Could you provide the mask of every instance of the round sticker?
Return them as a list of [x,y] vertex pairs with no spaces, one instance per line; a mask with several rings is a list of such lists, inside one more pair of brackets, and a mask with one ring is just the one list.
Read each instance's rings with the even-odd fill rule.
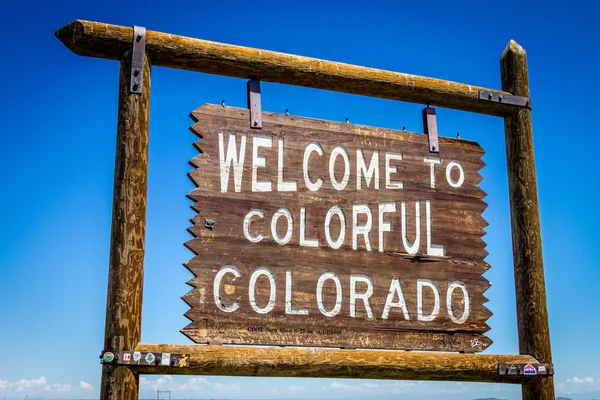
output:
[[154,363],[155,359],[155,357],[153,353],[148,353],[145,358],[145,360],[147,364],[151,364]]
[[134,352],[133,355],[133,360],[136,361],[136,362],[141,360],[142,356],[141,357],[141,352]]
[[105,352],[103,355],[103,362],[108,363],[112,362],[113,361],[115,357],[113,353],[111,352]]

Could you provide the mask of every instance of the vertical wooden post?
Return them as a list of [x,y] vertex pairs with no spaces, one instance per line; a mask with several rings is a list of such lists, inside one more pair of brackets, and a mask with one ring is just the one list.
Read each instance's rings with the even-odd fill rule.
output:
[[[141,339],[142,294],[143,286],[148,160],[149,109],[150,87],[150,62],[146,55],[144,65],[142,94],[130,94],[131,52],[127,52],[121,59],[119,87],[117,139],[115,167],[112,224],[104,350],[133,350]],[[127,367],[104,364],[102,369],[101,400],[138,400],[139,376]]]
[[[531,113],[529,109],[519,108],[505,118],[505,125],[513,250],[519,343],[520,353],[531,355],[543,364],[552,362],[542,254],[537,187],[532,134]],[[528,74],[526,51],[514,41],[510,41],[501,57],[502,89],[515,95],[529,97]],[[523,400],[554,400],[554,382],[551,376],[536,379],[532,384],[523,385]]]

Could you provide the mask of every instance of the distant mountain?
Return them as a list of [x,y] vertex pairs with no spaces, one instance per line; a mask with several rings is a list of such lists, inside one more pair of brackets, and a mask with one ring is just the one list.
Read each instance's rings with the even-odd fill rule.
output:
[[[493,397],[488,397],[490,398],[483,398],[473,399],[476,400],[507,400],[505,399],[501,399]],[[570,399],[565,399],[568,400],[572,400]],[[555,399],[558,400],[560,399]]]

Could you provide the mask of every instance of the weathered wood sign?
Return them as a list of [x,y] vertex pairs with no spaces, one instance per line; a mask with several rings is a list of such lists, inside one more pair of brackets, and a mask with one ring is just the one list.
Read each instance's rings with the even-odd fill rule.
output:
[[480,188],[483,149],[475,142],[440,137],[440,154],[430,154],[426,135],[267,113],[263,113],[263,129],[250,129],[248,110],[204,104],[190,115],[196,122],[191,128],[201,139],[195,143],[201,153],[190,162],[195,168],[189,175],[197,187],[189,195],[197,212],[191,232],[195,237],[186,244],[196,255],[185,265],[196,276],[189,283],[195,288],[183,298],[192,308],[185,314],[193,322],[181,331],[195,342],[460,351],[482,351],[492,343],[484,334],[491,313],[484,305],[489,282],[481,275],[487,270],[484,230],[485,193]]
[[[56,31],[56,36],[75,54],[121,60],[114,200],[104,350],[116,358],[102,366],[101,400],[139,398],[139,374],[163,374],[447,380],[522,384],[523,400],[552,400],[555,396],[542,254],[526,51],[512,40],[501,55],[502,90],[258,49],[97,22],[77,20]],[[145,244],[147,161],[149,118],[150,64],[159,66],[351,93],[502,116],[505,127],[519,346],[519,355],[430,353],[276,347],[258,347],[140,344]],[[478,351],[488,346],[484,290],[489,285],[480,275],[486,270],[483,236],[483,192],[477,189],[482,150],[474,143],[442,138],[439,157],[424,152],[425,138],[421,135],[265,114],[263,131],[248,129],[248,111],[206,106],[194,112],[196,132],[207,137],[200,145],[205,153],[191,162],[197,169],[190,174],[199,188],[191,194],[198,214],[190,231],[196,236],[188,245],[198,255],[186,265],[197,275],[190,283],[195,289],[183,298],[193,307],[187,314],[193,322],[182,331],[197,342],[292,344],[312,346],[353,346]],[[114,363],[117,357],[134,352],[159,354],[163,365],[163,353],[189,355],[189,367]],[[132,86],[141,83],[141,94]],[[131,67],[142,63],[144,70]]]

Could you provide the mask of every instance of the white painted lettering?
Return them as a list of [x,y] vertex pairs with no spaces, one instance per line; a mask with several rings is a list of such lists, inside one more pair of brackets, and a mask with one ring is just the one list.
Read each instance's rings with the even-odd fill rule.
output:
[[385,159],[386,175],[386,189],[403,189],[403,181],[391,181],[391,173],[397,173],[397,167],[390,164],[391,160],[402,160],[403,156],[399,153],[386,153]]
[[251,219],[255,216],[262,218],[264,218],[264,212],[259,209],[253,209],[248,212],[244,218],[243,223],[243,231],[244,235],[250,242],[257,243],[261,241],[264,237],[264,233],[258,233],[257,235],[253,235],[250,231],[250,227]]
[[[401,287],[400,282],[398,278],[394,277],[391,283],[388,294],[385,304],[383,313],[381,319],[388,319],[389,314],[391,307],[401,308],[404,315],[404,320],[409,320],[410,318]],[[398,300],[394,302],[394,298],[397,294]]]
[[[424,279],[418,279],[417,282],[417,315],[418,321],[433,321],[439,313],[440,307],[440,298],[439,291],[436,285],[432,281]],[[425,315],[423,309],[423,287],[429,287],[433,291],[434,297],[434,306],[432,311],[430,315]]]
[[324,154],[323,150],[320,144],[316,142],[310,142],[306,147],[304,152],[303,161],[303,174],[305,183],[307,187],[310,191],[316,191],[323,185],[323,180],[320,176],[314,183],[310,179],[308,169],[310,153],[315,152],[320,156]]
[[[370,209],[368,205],[364,204],[355,204],[352,206],[353,214],[352,241],[352,248],[357,251],[358,245],[358,236],[361,235],[364,237],[365,242],[365,246],[368,251],[372,251],[371,243],[370,241],[369,234],[372,227],[372,214]],[[367,222],[363,225],[358,225],[358,214],[364,214],[367,216]]]
[[364,174],[366,186],[369,187],[374,175],[374,187],[377,191],[379,188],[379,182],[380,178],[379,171],[379,150],[374,150],[368,169],[367,170],[363,149],[357,148],[356,154],[357,156],[357,179],[356,177],[357,190],[361,190],[362,180],[362,175]]
[[[267,268],[262,267],[255,270],[252,274],[250,278],[249,287],[249,298],[252,309],[256,312],[260,314],[266,314],[273,310],[275,305],[276,295],[276,284],[274,275],[272,271]],[[270,290],[269,301],[265,307],[260,307],[256,302],[256,283],[259,276],[264,275],[268,278],[270,286]]]
[[[347,185],[349,180],[350,174],[350,165],[349,156],[347,150],[342,146],[336,146],[332,151],[330,156],[329,165],[329,171],[331,182],[334,188],[339,191],[344,189]],[[337,181],[335,174],[335,166],[336,160],[338,156],[342,157],[344,164],[344,175],[341,181]]]
[[[342,287],[341,282],[338,276],[331,272],[325,272],[318,279],[316,292],[317,304],[320,312],[324,315],[328,317],[333,317],[339,313],[341,309],[342,303]],[[326,309],[323,303],[323,287],[326,280],[330,279],[334,281],[336,288],[336,302],[334,307],[330,310]]]
[[[452,321],[458,324],[462,324],[468,319],[470,312],[470,300],[468,292],[466,286],[461,281],[456,281],[451,283],[448,287],[446,301],[448,314]],[[463,313],[460,318],[456,318],[452,309],[452,295],[455,289],[459,288],[463,292],[464,306]]]
[[412,255],[417,254],[420,244],[420,201],[415,201],[415,238],[412,244],[408,241],[407,222],[407,210],[406,201],[401,201],[402,237],[403,245],[407,253]]
[[284,180],[283,176],[284,174],[284,138],[279,138],[278,145],[278,172],[277,191],[297,191],[297,182],[294,180]]
[[253,148],[252,171],[252,192],[268,192],[272,190],[272,182],[269,180],[258,180],[257,176],[259,167],[266,167],[266,157],[258,155],[258,151],[259,147],[272,147],[273,138],[270,136],[254,136],[253,141]]
[[431,157],[425,157],[423,161],[430,164],[430,184],[431,188],[435,188],[436,187],[435,176],[435,165],[441,163],[441,161],[439,158]]
[[[374,316],[370,306],[369,299],[373,293],[373,282],[371,277],[365,275],[355,274],[350,274],[350,316],[354,318],[356,317],[356,300],[362,300],[364,304],[368,317],[372,319]],[[366,284],[367,288],[365,292],[361,293],[356,293],[356,285],[358,282],[362,282]]]
[[[288,209],[284,208],[279,208],[273,215],[271,223],[271,231],[273,239],[280,245],[284,245],[288,243],[292,236],[293,228],[293,217],[291,213]],[[287,227],[285,235],[283,237],[278,235],[277,229],[277,225],[278,219],[282,216],[286,218],[287,223]]]
[[309,313],[308,308],[294,308],[292,304],[292,270],[286,270],[286,281],[285,304],[286,302],[285,309],[285,314],[302,315],[308,315]]
[[233,165],[234,173],[234,188],[235,192],[241,192],[243,169],[245,157],[247,134],[242,134],[241,136],[240,151],[238,156],[237,147],[237,139],[235,133],[230,133],[227,148],[227,153],[225,153],[224,136],[224,131],[218,131],[219,143],[220,168],[221,188],[221,192],[227,192],[231,166]]
[[382,202],[378,204],[379,212],[379,244],[378,242],[380,252],[384,252],[385,245],[384,236],[384,232],[391,232],[391,222],[384,219],[384,213],[396,212],[396,202]]
[[431,233],[432,229],[431,224],[432,226],[431,215],[431,204],[430,200],[426,200],[426,213],[427,247],[427,255],[431,256],[444,257],[444,246],[440,245],[432,244],[432,240]]
[[[327,242],[330,247],[334,249],[339,249],[342,245],[345,239],[346,228],[345,221],[345,216],[340,206],[334,204],[328,211],[326,215],[325,222],[325,234]],[[334,241],[332,238],[330,228],[331,220],[334,215],[337,215],[340,221],[340,232],[338,238]]]
[[299,241],[300,246],[309,247],[319,247],[319,240],[315,238],[305,238],[306,232],[306,208],[301,206],[300,211],[300,243]]
[[[446,178],[450,186],[457,188],[461,186],[464,182],[464,171],[462,165],[457,161],[452,161],[450,162],[449,162],[446,168]],[[455,168],[457,168],[459,172],[459,176],[458,180],[454,181],[451,176],[451,172],[453,168],[457,167]]]
[[214,280],[213,287],[213,292],[215,304],[221,311],[228,312],[232,312],[236,311],[239,307],[239,302],[235,301],[229,305],[225,305],[221,299],[220,292],[221,282],[225,274],[229,273],[233,275],[235,281],[235,278],[239,278],[241,275],[238,269],[232,266],[227,265],[221,268],[217,273]]

